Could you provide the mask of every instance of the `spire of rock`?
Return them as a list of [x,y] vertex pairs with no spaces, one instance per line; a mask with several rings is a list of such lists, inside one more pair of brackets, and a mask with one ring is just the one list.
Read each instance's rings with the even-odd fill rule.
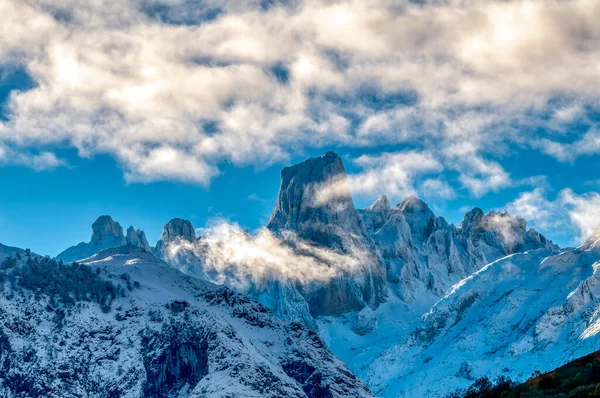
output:
[[150,247],[147,240],[144,232],[140,230],[136,230],[132,225],[127,229],[126,240],[127,245],[139,247],[147,251],[150,251]]
[[391,209],[390,203],[386,195],[384,194],[379,197],[376,201],[369,206],[365,208],[365,210],[372,211],[387,211]]
[[426,203],[414,196],[407,196],[401,203],[396,206],[396,210],[402,213],[410,227],[414,239],[421,241],[425,241],[426,239],[431,233],[435,223],[435,215]]
[[466,213],[459,227],[462,230],[466,233],[469,233],[474,225],[475,225],[484,217],[484,213],[482,209],[476,207]]
[[[281,172],[281,183],[278,198],[267,228],[276,233],[286,229],[301,233],[307,229],[319,228],[322,223],[334,223],[339,226],[360,233],[360,225],[352,199],[346,173],[341,158],[333,152],[329,152],[318,158],[310,158],[296,165],[284,168]],[[311,235],[303,237],[310,239]]]
[[163,232],[160,239],[164,242],[170,242],[175,240],[179,238],[192,242],[197,241],[195,230],[191,222],[188,220],[178,218],[174,218],[167,223],[163,228]]
[[333,152],[327,152],[322,157],[308,159],[296,165],[284,168],[281,172],[281,183],[277,201],[267,228],[277,235],[284,236],[283,232],[288,231],[313,245],[345,254],[356,252],[364,253],[362,268],[353,272],[342,270],[341,276],[326,284],[312,286],[309,290],[302,292],[308,303],[312,314],[319,315],[341,313],[348,311],[359,310],[367,304],[374,307],[385,300],[385,267],[378,256],[372,240],[368,235],[351,197],[349,182],[341,158]]
[[92,225],[92,232],[91,243],[95,245],[102,245],[102,242],[110,242],[119,241],[124,240],[123,229],[119,223],[114,221],[110,215],[104,215],[99,217]]
[[127,240],[123,234],[123,229],[119,223],[114,221],[111,216],[107,215],[99,216],[92,226],[92,234],[90,243],[82,242],[75,246],[70,247],[58,255],[55,259],[69,262],[84,259],[93,255],[102,250],[109,248],[125,245]]

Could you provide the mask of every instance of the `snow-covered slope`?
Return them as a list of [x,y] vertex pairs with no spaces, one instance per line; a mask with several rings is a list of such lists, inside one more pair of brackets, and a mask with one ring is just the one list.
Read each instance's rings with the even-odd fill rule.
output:
[[68,262],[79,260],[91,256],[100,251],[105,249],[124,245],[128,245],[140,247],[148,251],[150,248],[146,239],[144,232],[140,230],[135,230],[131,225],[127,231],[127,236],[124,236],[123,229],[120,224],[107,215],[102,215],[92,225],[92,235],[90,243],[82,242],[77,245],[68,248],[56,256],[56,259]]
[[224,287],[219,287],[182,274],[142,249],[130,245],[104,250],[78,264],[63,264],[37,256],[21,256],[22,260],[6,260],[0,270],[0,395],[14,397],[176,397],[369,397],[370,393],[327,348],[317,334],[298,323],[285,322],[274,317],[265,307]]
[[371,362],[360,374],[377,395],[384,397],[405,396],[409,397],[440,396],[471,384],[475,378],[486,376],[493,379],[502,374],[521,382],[535,370],[547,371],[598,349],[600,345],[600,250],[593,239],[579,248],[556,253],[546,249],[532,250],[507,256],[490,264],[457,284],[428,312],[413,332]]

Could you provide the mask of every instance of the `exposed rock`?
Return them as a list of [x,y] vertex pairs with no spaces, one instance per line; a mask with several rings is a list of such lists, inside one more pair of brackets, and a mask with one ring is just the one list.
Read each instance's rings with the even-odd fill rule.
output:
[[386,195],[382,195],[372,204],[365,209],[365,210],[374,211],[387,211],[391,209],[389,200],[388,199]]
[[178,218],[174,218],[165,225],[160,239],[157,243],[153,250],[153,254],[160,259],[172,265],[185,272],[196,271],[198,277],[204,277],[203,260],[196,251],[200,246],[192,223],[188,220]]
[[182,239],[190,242],[194,242],[197,238],[196,237],[195,229],[190,221],[178,218],[174,218],[167,223],[164,227],[160,240],[164,243],[170,242],[174,241],[178,239]]
[[409,196],[391,210],[383,206],[370,206],[360,212],[366,226],[378,249],[385,261],[388,281],[392,283],[391,290],[409,304],[426,293],[440,297],[455,283],[476,271],[490,262],[509,254],[531,249],[546,248],[554,251],[557,247],[533,229],[527,230],[525,220],[506,213],[491,212],[485,215],[481,209],[475,208],[466,214],[459,228],[450,225],[441,217],[437,217],[425,203],[414,196]]
[[385,269],[359,215],[354,207],[344,167],[339,156],[331,151],[318,158],[310,158],[299,164],[281,170],[281,184],[276,205],[267,227],[273,232],[285,240],[285,232],[290,232],[313,245],[326,248],[344,254],[361,253],[363,260],[359,270],[352,272],[348,270],[328,283],[303,286],[299,290],[306,299],[313,315],[338,314],[349,311],[360,310],[366,305],[375,307],[386,299],[385,279]]
[[135,230],[134,226],[130,226],[127,230],[126,240],[126,244],[132,246],[139,247],[147,251],[150,251],[150,247],[147,240],[144,232],[140,230]]

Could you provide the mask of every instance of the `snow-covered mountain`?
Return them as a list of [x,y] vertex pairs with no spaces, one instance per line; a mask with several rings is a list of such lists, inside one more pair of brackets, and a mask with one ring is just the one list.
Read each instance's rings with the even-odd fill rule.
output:
[[78,264],[63,264],[52,259],[21,253],[6,258],[0,268],[0,394],[7,397],[235,397],[368,397],[372,395],[327,348],[317,334],[298,323],[283,321],[273,316],[265,307],[224,287],[220,287],[183,274],[142,249],[134,246],[121,246],[104,250]]
[[452,287],[450,291],[424,315],[419,325],[403,339],[370,362],[360,375],[380,397],[405,397],[442,396],[451,391],[468,386],[478,377],[486,376],[492,379],[503,375],[522,382],[536,370],[547,371],[598,349],[600,342],[600,253],[599,232],[582,246],[557,253],[545,248],[513,254],[491,263]]
[[70,262],[86,258],[95,254],[104,249],[126,245],[136,246],[149,251],[150,249],[143,231],[134,229],[132,225],[127,231],[127,236],[124,236],[123,229],[120,224],[107,215],[102,215],[92,225],[92,234],[90,242],[82,242],[77,245],[68,248],[56,256],[56,260],[61,260],[65,262]]
[[450,286],[494,260],[513,253],[540,248],[557,249],[550,241],[533,229],[526,230],[526,221],[505,212],[491,212],[485,215],[481,209],[475,208],[466,214],[459,228],[447,223],[443,217],[436,217],[427,204],[413,196],[409,196],[392,209],[386,196],[382,196],[373,204],[360,212],[369,233],[373,239],[386,264],[387,278],[391,290],[405,302],[412,303],[427,293],[440,298]]
[[[393,207],[385,195],[363,210],[355,209],[342,161],[335,153],[329,153],[283,169],[278,199],[264,235],[256,236],[243,232],[231,235],[197,237],[193,225],[188,220],[172,219],[166,226],[152,254],[172,266],[171,272],[181,271],[195,278],[180,277],[186,280],[207,280],[230,286],[271,310],[276,317],[297,321],[307,330],[317,331],[334,353],[380,397],[415,396],[440,396],[468,385],[479,376],[493,377],[503,374],[517,380],[525,379],[534,370],[547,370],[597,349],[596,333],[600,328],[600,288],[597,281],[600,256],[600,231],[578,249],[562,251],[534,229],[527,229],[525,220],[503,212],[484,212],[477,207],[467,213],[458,227],[435,215],[426,203],[411,195]],[[274,263],[293,270],[304,266],[307,258],[317,260],[333,271],[330,278],[295,279],[269,268],[257,278],[252,267],[261,268],[263,264],[240,261],[240,256],[257,254],[259,259],[275,258]],[[119,225],[108,218],[97,234],[108,238],[94,239],[83,248],[91,252],[99,245],[127,244],[145,247],[138,231],[130,228],[125,239]],[[142,250],[148,261],[163,263]],[[226,265],[234,257],[237,262],[233,268]],[[241,249],[232,246],[228,238],[234,239]]]

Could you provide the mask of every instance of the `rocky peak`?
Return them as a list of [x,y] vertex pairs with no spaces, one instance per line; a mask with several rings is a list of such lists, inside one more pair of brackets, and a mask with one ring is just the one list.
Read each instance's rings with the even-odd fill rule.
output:
[[484,217],[484,213],[482,209],[476,207],[466,213],[459,227],[462,230],[467,233],[469,233],[474,225],[475,225]]
[[127,230],[126,237],[126,241],[127,245],[139,247],[147,251],[150,251],[150,247],[147,240],[144,232],[140,230],[136,230],[132,225]]
[[103,241],[110,241],[119,240],[124,238],[123,229],[119,223],[114,221],[109,215],[104,215],[99,217],[92,225],[92,231],[91,244],[97,244]]
[[68,262],[84,259],[104,249],[125,245],[126,241],[122,226],[108,215],[104,215],[99,217],[92,225],[92,236],[90,242],[82,242],[75,246],[69,247],[64,251],[57,255],[56,259]]
[[421,241],[425,240],[431,233],[435,223],[435,215],[426,203],[414,196],[408,196],[399,204],[394,208],[403,214],[410,227],[413,237],[414,237]]
[[284,168],[281,172],[281,183],[277,201],[267,228],[279,236],[284,237],[286,231],[292,232],[301,239],[315,246],[323,247],[343,254],[362,253],[364,257],[359,269],[345,272],[327,283],[311,285],[310,289],[304,289],[302,293],[308,304],[312,315],[324,315],[335,314],[362,309],[367,304],[374,307],[385,300],[385,267],[378,255],[372,240],[368,235],[359,214],[354,206],[346,173],[341,158],[333,152],[327,152],[322,157],[308,159],[298,164]]
[[369,206],[365,208],[365,210],[370,211],[387,211],[391,210],[390,202],[389,201],[386,195],[381,195],[374,203]]
[[188,220],[177,218],[171,220],[164,226],[162,236],[161,234],[161,239],[164,243],[173,241],[179,238],[192,242],[197,240],[196,234],[192,223]]
[[[341,158],[333,152],[328,152],[319,158],[310,158],[296,165],[284,168],[281,172],[281,183],[277,201],[272,215],[267,226],[270,230],[276,233],[286,229],[302,234],[306,230],[320,229],[323,224],[332,224],[356,233],[361,234],[359,218],[354,207],[346,174]],[[309,235],[303,238],[311,239]]]

